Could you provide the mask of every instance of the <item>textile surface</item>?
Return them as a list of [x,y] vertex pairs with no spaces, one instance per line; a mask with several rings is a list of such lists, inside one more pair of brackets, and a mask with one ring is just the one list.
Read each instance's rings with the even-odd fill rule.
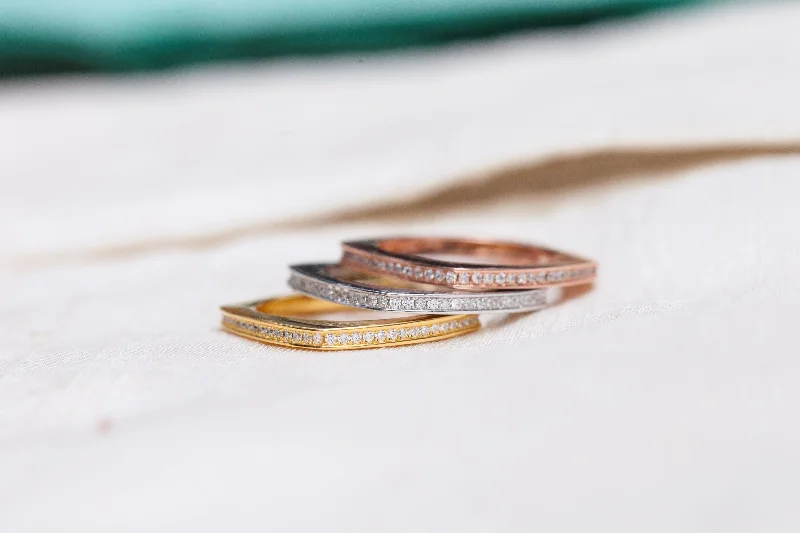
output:
[[[766,4],[599,28],[580,34],[536,35],[426,53],[281,63],[151,78],[19,83],[0,87],[0,263],[0,531],[453,531],[790,532],[799,527],[800,455],[797,318],[800,307],[800,213],[800,108],[796,104],[799,5]],[[593,288],[541,313],[484,319],[481,332],[447,341],[394,349],[320,355],[262,345],[221,333],[217,306],[286,292],[287,263],[336,260],[340,239],[393,234],[446,234],[540,242],[599,260],[599,280]]]

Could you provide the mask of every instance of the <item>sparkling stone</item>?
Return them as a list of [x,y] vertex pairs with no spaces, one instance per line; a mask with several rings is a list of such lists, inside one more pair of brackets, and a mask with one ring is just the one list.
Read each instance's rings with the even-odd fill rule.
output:
[[468,284],[470,279],[470,274],[466,272],[460,272],[458,276],[458,282],[461,284]]
[[516,280],[518,284],[523,284],[527,283],[528,279],[526,274],[524,273],[520,273],[516,275]]
[[427,326],[422,326],[420,329],[421,336],[427,336],[429,333],[429,327]]
[[410,332],[408,329],[404,328],[405,329],[400,330],[400,338],[402,339],[406,339],[410,336]]
[[390,298],[389,301],[389,306],[391,309],[395,309],[399,308],[400,300],[397,298]]
[[386,263],[382,261],[379,261],[377,265],[378,269],[381,270],[386,270]]
[[430,332],[432,335],[436,335],[439,334],[440,328],[441,327],[437,324],[434,324],[430,326]]
[[400,303],[401,308],[407,310],[412,309],[413,307],[413,303],[411,299],[409,298],[403,298]]
[[318,333],[314,333],[313,336],[313,344],[314,344],[318,345],[322,343],[322,334]]
[[448,284],[452,284],[456,282],[457,277],[455,273],[451,271],[445,275],[445,279]]
[[452,298],[450,301],[450,305],[451,309],[456,310],[458,310],[462,308],[463,304],[463,300],[459,298]]
[[421,332],[419,327],[415,327],[411,329],[411,333],[410,331],[412,337],[417,338],[421,336]]
[[437,310],[439,307],[439,302],[435,299],[431,299],[427,301],[427,305],[428,309],[433,310]]
[[358,332],[352,333],[350,338],[352,343],[357,344],[361,343],[362,341],[362,334]]
[[415,267],[414,270],[414,277],[417,279],[422,279],[424,276],[423,269],[422,271],[421,267]]
[[292,332],[287,330],[283,332],[283,339],[288,342],[290,342],[292,339]]
[[516,275],[513,273],[511,273],[506,276],[506,282],[510,285],[515,284],[516,282]]
[[366,332],[364,335],[364,341],[367,343],[372,343],[375,339],[375,334],[372,332]]
[[503,273],[498,273],[496,276],[496,283],[499,284],[505,284],[506,280],[506,275]]
[[403,274],[407,277],[411,277],[413,273],[413,271],[411,267],[409,266],[404,266],[403,269]]
[[338,335],[338,342],[343,345],[348,344],[350,341],[350,337],[347,333],[342,333]]
[[471,278],[472,282],[476,284],[480,284],[482,281],[482,277],[481,273],[476,272],[474,273],[473,273]]
[[298,343],[302,341],[302,334],[298,332],[294,332],[292,335],[292,338],[293,342]]
[[377,333],[376,337],[379,343],[380,342],[385,342],[387,336],[385,331],[382,330]]
[[394,341],[398,338],[399,334],[398,330],[394,329],[392,329],[388,332],[388,336],[389,340]]
[[437,270],[435,273],[435,280],[440,283],[444,281],[445,279],[445,274],[442,270]]
[[485,284],[490,284],[494,283],[494,277],[495,277],[493,273],[487,273],[486,275],[485,273],[483,280]]
[[311,344],[312,342],[312,337],[310,333],[307,332],[303,334],[303,342],[307,344]]
[[336,335],[332,334],[328,333],[330,334],[325,334],[325,344],[329,345],[333,345],[337,344]]
[[435,277],[434,271],[430,269],[426,269],[428,270],[425,270],[425,278],[430,281],[433,281]]
[[265,326],[258,326],[258,332],[263,335],[264,335],[267,333],[267,329],[269,329]]
[[541,283],[545,282],[547,277],[546,273],[541,272],[540,273],[532,274],[529,278],[530,281],[531,277],[532,276],[533,276],[533,280],[537,283]]

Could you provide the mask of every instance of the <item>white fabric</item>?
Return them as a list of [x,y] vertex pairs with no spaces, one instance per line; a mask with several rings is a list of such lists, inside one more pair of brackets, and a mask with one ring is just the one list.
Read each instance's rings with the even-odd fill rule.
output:
[[[47,87],[3,86],[0,113],[3,261],[0,342],[0,531],[327,531],[790,532],[800,528],[799,349],[794,329],[800,309],[799,156],[745,157],[747,145],[789,146],[800,140],[797,6],[777,4],[684,15],[593,30],[589,35],[542,35],[394,58],[338,59],[176,75],[167,79],[70,81]],[[285,292],[287,263],[336,259],[340,239],[395,233],[450,234],[540,242],[595,258],[601,266],[595,290],[543,312],[484,321],[484,331],[430,345],[335,354],[308,353],[260,345],[219,332],[217,305]],[[399,197],[417,197],[475,175],[506,192],[497,198],[476,197],[449,210],[443,202],[421,203],[415,215],[312,222],[282,230],[276,223]],[[551,173],[538,158],[612,148],[611,154],[556,160],[569,182],[571,165],[586,179],[547,191],[537,177]],[[690,155],[701,143],[742,145],[733,155]],[[510,181],[491,168],[527,162],[534,175]],[[646,153],[669,144],[687,146],[688,155],[655,157]],[[629,145],[642,147],[643,154],[612,151]]]

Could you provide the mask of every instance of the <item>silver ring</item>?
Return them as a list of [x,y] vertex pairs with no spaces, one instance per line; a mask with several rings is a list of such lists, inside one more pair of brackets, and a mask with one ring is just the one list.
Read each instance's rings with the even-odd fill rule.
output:
[[542,288],[526,290],[506,290],[479,292],[450,290],[437,287],[433,290],[417,289],[424,284],[410,284],[416,288],[391,287],[378,285],[363,281],[364,275],[343,266],[330,264],[307,264],[290,266],[291,274],[288,283],[294,290],[314,297],[354,307],[373,310],[399,312],[422,312],[433,314],[508,312],[521,312],[541,309],[561,298],[560,288]]

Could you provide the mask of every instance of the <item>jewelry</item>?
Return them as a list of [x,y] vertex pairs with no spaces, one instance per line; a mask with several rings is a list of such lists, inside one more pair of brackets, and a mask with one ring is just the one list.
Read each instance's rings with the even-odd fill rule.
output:
[[[576,285],[590,283],[595,279],[597,266],[595,262],[550,249],[524,244],[457,239],[429,238],[384,238],[343,243],[343,253],[341,264],[363,271],[391,277],[460,289],[526,289],[538,287]],[[456,254],[487,262],[474,263],[429,259],[426,254]]]
[[340,350],[370,348],[413,344],[441,340],[477,330],[481,326],[476,315],[457,315],[451,316],[421,315],[399,318],[355,321],[335,321],[314,319],[303,316],[338,311],[352,311],[352,309],[333,303],[315,299],[302,295],[293,295],[286,297],[262,300],[239,305],[222,306],[222,326],[224,330],[250,339],[272,344],[315,350]]
[[[293,289],[311,296],[353,307],[384,311],[419,312],[446,314],[465,312],[473,313],[496,312],[517,312],[537,310],[559,298],[561,290],[557,288],[544,288],[521,291],[504,290],[488,292],[477,292],[455,291],[428,285],[427,291],[423,289],[381,285],[364,280],[366,276],[339,265],[319,264],[290,266],[291,274],[288,283]],[[404,282],[408,285],[425,285]]]

